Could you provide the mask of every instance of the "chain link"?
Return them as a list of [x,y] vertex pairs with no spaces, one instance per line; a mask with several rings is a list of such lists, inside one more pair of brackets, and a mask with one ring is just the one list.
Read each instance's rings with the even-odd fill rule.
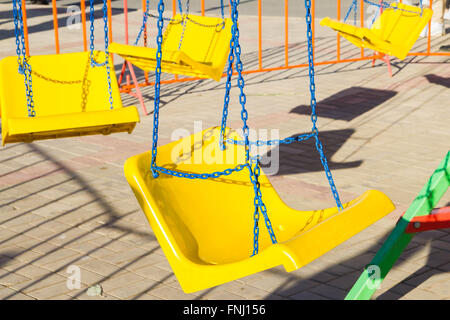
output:
[[317,119],[317,115],[316,111],[317,103],[315,93],[315,82],[314,57],[312,41],[313,34],[312,30],[311,1],[312,0],[305,0],[306,13],[307,31],[308,53],[309,72],[310,88],[310,97],[311,112],[312,130],[311,130],[314,135],[316,148],[319,154],[321,162],[323,166],[334,198],[337,206],[340,211],[343,207],[333,179],[332,175],[330,171],[326,157],[323,151],[323,146],[319,138],[319,132],[316,125]]
[[[263,146],[274,146],[282,144],[290,144],[296,142],[300,142],[305,141],[312,137],[314,137],[315,133],[309,133],[305,134],[301,134],[293,137],[290,137],[282,139],[266,140],[262,140],[250,141],[249,143],[258,147]],[[226,143],[228,143],[238,145],[244,145],[245,141],[241,140],[229,139],[225,139]]]
[[103,26],[104,34],[104,40],[105,62],[100,63],[95,60],[93,55],[95,50],[94,43],[94,0],[90,0],[90,61],[91,67],[106,67],[107,78],[109,98],[110,109],[113,110],[113,101],[111,79],[111,73],[109,59],[109,47],[108,22],[107,11],[108,9],[107,4],[107,0],[103,0],[103,4],[102,8],[104,27]]
[[64,85],[70,85],[79,84],[83,82],[83,78],[82,80],[62,80],[51,78],[45,75],[39,73],[34,70],[32,71],[32,75],[33,75],[43,80],[57,84]]
[[248,167],[248,164],[240,164],[233,168],[226,169],[222,171],[220,171],[209,173],[200,173],[202,174],[183,172],[169,169],[164,167],[158,166],[154,166],[153,169],[158,172],[159,172],[176,177],[182,178],[193,179],[200,179],[204,180],[212,178],[214,179],[218,178],[222,176],[228,176],[235,172],[239,172]]
[[[225,143],[224,145],[226,124],[228,116],[228,110],[230,98],[231,82],[233,71],[234,53],[232,49],[230,49],[228,59],[227,78],[225,88],[224,104],[223,109],[221,128],[220,139],[220,146],[221,150],[225,150]],[[230,48],[234,48],[234,41],[233,36],[230,42]]]
[[34,103],[32,85],[32,70],[31,66],[28,62],[28,58],[26,53],[26,49],[24,33],[24,24],[22,10],[22,5],[21,0],[13,0],[13,11],[15,31],[16,53],[18,57],[18,65],[19,67],[18,72],[24,76],[24,82],[26,93],[27,103],[28,117],[35,117],[36,113],[34,109]]
[[[364,3],[380,8],[387,9],[391,8],[395,10],[398,10],[404,12],[417,14],[419,12],[408,10],[403,8],[399,8],[397,3],[390,3],[383,1],[380,3],[376,3],[372,1],[368,0],[364,0]],[[347,12],[344,19],[344,22],[346,22],[351,12],[354,11],[354,24],[356,25],[357,21],[358,7],[358,0],[352,0],[352,3]],[[419,5],[421,10],[420,14],[422,17],[423,11],[423,0],[419,0]],[[374,23],[380,11],[379,9],[372,20],[372,24]]]
[[[183,30],[182,37],[183,37],[186,26],[186,22],[188,21],[199,26],[207,28],[215,28],[219,27],[224,28],[225,24],[224,9],[223,0],[221,0],[221,12],[222,22],[215,24],[205,24],[197,21],[189,16],[189,10],[190,2],[191,1],[187,0],[187,5],[186,14],[183,14],[182,4],[180,0],[178,0],[178,5],[181,16],[181,19],[168,18],[164,17],[163,18],[164,21],[167,21],[173,24],[183,23]],[[138,45],[140,39],[143,33],[147,26],[149,16],[151,18],[159,19],[159,15],[154,15],[149,12],[149,0],[146,0],[146,9],[143,15],[143,21],[141,25],[140,29],[134,43],[135,46]],[[179,50],[181,46],[182,39],[180,41]]]
[[135,47],[138,43],[143,32],[146,30],[147,26],[147,22],[149,14],[149,9],[150,5],[149,0],[146,0],[146,10],[143,14],[143,21],[137,36],[135,41],[134,44]]
[[[182,49],[181,48],[184,37],[185,32],[187,24],[187,20],[183,18],[182,21],[183,20],[182,24],[183,26],[179,42],[178,46],[178,50]],[[182,15],[182,17],[186,16],[187,17],[188,17],[190,9],[190,0],[187,0],[186,5],[186,15]]]
[[154,178],[158,177],[159,174],[158,171],[162,172],[156,164],[158,138],[159,118],[160,92],[161,63],[162,57],[162,46],[163,34],[164,20],[163,16],[164,10],[164,0],[159,0],[158,9],[159,16],[157,24],[158,28],[157,43],[156,68],[155,73],[155,97],[154,102],[153,125],[153,136],[152,151],[151,168]]
[[239,41],[238,14],[238,7],[240,0],[230,0],[232,8],[232,18],[233,24],[232,29],[233,45],[231,50],[234,51],[236,68],[238,75],[237,83],[240,90],[239,101],[241,105],[241,119],[243,123],[242,129],[244,137],[245,156],[247,165],[248,166],[250,179],[253,185],[255,197],[254,198],[254,219],[253,256],[259,253],[259,221],[260,213],[262,213],[265,221],[266,227],[270,236],[272,243],[276,245],[277,241],[267,211],[267,209],[262,199],[262,194],[259,181],[258,179],[260,174],[260,164],[258,160],[254,161],[250,156],[251,148],[251,144],[249,138],[249,128],[247,123],[248,119],[248,112],[246,109],[246,96],[244,92],[245,82],[242,75],[243,67],[241,59],[241,47]]

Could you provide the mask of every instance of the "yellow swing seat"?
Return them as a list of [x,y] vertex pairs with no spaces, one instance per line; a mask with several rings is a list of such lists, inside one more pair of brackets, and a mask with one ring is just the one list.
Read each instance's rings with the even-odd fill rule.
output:
[[[162,45],[162,72],[204,78],[210,78],[220,82],[228,56],[230,48],[232,20],[228,18],[225,19],[213,17],[199,16],[190,15],[186,17],[178,14],[171,21],[168,25],[164,33]],[[155,71],[156,65],[156,48],[139,47],[115,43],[111,43],[109,48],[110,52],[115,53],[119,55],[134,65],[145,71]],[[183,33],[183,16],[187,24]],[[179,50],[179,44],[182,37],[181,47]]]
[[[344,204],[344,210],[339,213],[337,208],[309,211],[298,211],[287,206],[280,198],[263,172],[260,177],[261,189],[278,243],[272,244],[261,215],[259,239],[259,254],[250,258],[253,248],[253,206],[254,192],[247,168],[216,179],[194,180],[161,174],[155,180],[151,172],[151,151],[127,159],[124,169],[127,180],[135,194],[183,290],[188,293],[211,287],[280,265],[289,272],[304,266],[372,224],[393,210],[394,206],[387,196],[378,191],[370,190],[351,202]],[[224,152],[219,149],[220,128],[211,128],[158,148],[157,165],[179,171],[194,173],[209,173],[234,167],[245,162],[244,147],[229,145]],[[230,138],[240,139],[237,134],[227,128]]]
[[432,10],[427,8],[422,11],[419,7],[398,3],[393,3],[389,8],[385,9],[374,23],[370,29],[351,25],[327,17],[321,20],[320,24],[331,28],[339,32],[339,34],[358,47],[371,49],[378,52],[397,57],[398,59],[403,60],[408,54],[419,37],[422,31],[430,20],[433,14]]
[[[110,109],[108,85],[106,67],[91,67],[89,51],[54,55],[31,56],[28,61],[32,68],[32,83],[35,117],[28,117],[26,92],[23,75],[19,74],[17,57],[7,57],[0,61],[0,105],[2,121],[2,144],[18,142],[31,142],[35,140],[49,139],[97,134],[107,134],[117,132],[126,132],[131,133],[139,119],[139,114],[135,106],[123,108],[113,65],[110,59],[109,63],[111,70],[111,86],[114,109]],[[94,51],[95,60],[101,63],[105,58],[104,52]]]

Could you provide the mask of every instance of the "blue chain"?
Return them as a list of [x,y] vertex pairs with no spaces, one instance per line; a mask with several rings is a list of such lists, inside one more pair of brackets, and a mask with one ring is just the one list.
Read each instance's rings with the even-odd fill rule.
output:
[[13,0],[13,13],[14,19],[15,31],[16,53],[18,57],[18,65],[19,67],[18,72],[24,76],[24,82],[26,91],[27,103],[28,117],[35,117],[36,113],[34,109],[34,103],[32,85],[32,71],[31,66],[28,62],[28,58],[26,54],[26,49],[24,35],[24,25],[22,11],[22,4],[20,0]]
[[183,14],[182,16],[183,18],[181,23],[183,24],[183,27],[179,42],[178,49],[179,51],[181,48],[184,37],[185,32],[190,9],[190,0],[187,0],[186,5],[186,17],[185,19]]
[[267,209],[262,199],[262,192],[261,192],[259,179],[261,168],[260,170],[260,165],[259,160],[254,163],[252,172],[250,176],[251,181],[254,187],[255,196],[254,201],[255,210],[254,217],[254,238],[253,255],[257,254],[259,250],[259,211],[263,214],[265,222],[266,227],[269,233],[272,243],[276,245],[277,241],[276,236],[275,236],[271,222],[268,216]]
[[220,138],[220,147],[222,151],[225,150],[225,146],[224,142],[225,138],[225,132],[228,115],[228,110],[230,98],[231,85],[231,81],[233,72],[234,52],[232,48],[234,47],[234,38],[233,35],[230,41],[230,50],[228,58],[227,79],[226,81],[223,111],[222,118]]
[[[137,45],[140,39],[142,34],[147,26],[148,18],[148,17],[157,18],[157,19],[160,17],[149,13],[149,0],[147,0],[146,5],[146,10],[143,15],[143,21],[141,25],[140,29],[134,43],[135,47]],[[199,25],[202,25],[187,17],[187,16],[189,12],[189,0],[188,2],[186,6],[187,6],[186,13],[186,17],[183,16],[183,9],[182,4],[180,0],[178,0],[178,6],[181,17],[182,16],[181,20],[174,20],[173,18],[169,18],[163,17],[163,20],[168,22],[175,21],[183,23],[184,27],[183,30],[183,34],[184,34],[185,24],[188,22],[184,20],[189,20]],[[226,19],[225,18],[224,11],[224,5],[223,0],[221,0],[221,12],[222,20]],[[179,43],[179,50],[182,42],[182,38]],[[224,28],[226,23],[222,23],[222,28]]]
[[[284,139],[262,140],[250,141],[250,144],[253,145],[260,147],[261,146],[274,146],[282,144],[290,144],[296,142],[300,142],[308,140],[310,138],[315,136],[315,134],[313,133],[305,133],[307,134],[302,134],[292,137],[284,138]],[[239,145],[244,145],[245,141],[241,140],[229,139],[225,139],[226,143],[234,144]]]
[[239,172],[248,167],[248,164],[240,164],[233,168],[226,169],[222,171],[220,171],[209,173],[202,173],[200,174],[184,172],[173,170],[163,167],[159,166],[155,166],[154,169],[158,172],[165,173],[163,174],[169,175],[180,178],[195,179],[200,179],[204,180],[212,178],[214,179],[218,178],[222,176],[228,176],[235,172]]
[[364,2],[370,5],[375,6],[380,8],[381,7],[385,9],[389,8],[391,5],[390,3],[383,1],[382,1],[380,5],[380,3],[376,3],[369,0],[364,0]]
[[150,5],[149,0],[146,0],[146,10],[143,14],[143,21],[137,36],[135,42],[134,41],[134,46],[137,46],[141,36],[147,26],[147,22],[149,14],[149,7]]
[[90,0],[90,59],[91,67],[97,66],[98,67],[104,66],[108,63],[107,59],[102,63],[98,63],[94,60],[93,56],[93,52],[95,48],[94,45],[94,38],[95,40],[94,33],[94,18],[95,20],[94,13],[94,0]]
[[[142,34],[147,26],[148,18],[149,17],[154,15],[149,14],[150,6],[149,0],[146,0],[146,10],[143,14],[143,21],[135,41],[134,43],[135,47],[138,43]],[[181,1],[182,0],[178,0],[178,6],[181,16],[183,13],[183,9]],[[167,21],[172,21],[172,19],[168,18],[162,18]]]
[[162,58],[162,49],[163,31],[164,21],[163,17],[164,9],[164,0],[159,0],[158,9],[159,16],[157,24],[158,28],[157,43],[157,48],[155,78],[155,97],[154,102],[153,125],[153,135],[151,167],[152,173],[154,178],[158,177],[159,173],[158,172],[159,167],[156,166],[157,149],[158,139],[159,117],[160,93],[161,62]]
[[102,9],[103,13],[104,31],[104,37],[105,57],[105,61],[101,63],[96,62],[93,55],[94,49],[94,0],[90,0],[90,59],[91,67],[101,67],[106,66],[107,77],[108,85],[109,98],[110,108],[112,111],[113,107],[112,87],[111,82],[111,73],[109,61],[109,37],[108,32],[107,9],[107,0],[103,0],[103,5]]
[[343,209],[332,175],[328,166],[327,160],[324,154],[322,144],[319,138],[319,133],[318,129],[316,125],[317,120],[317,116],[316,109],[317,103],[315,95],[315,80],[314,61],[312,39],[313,35],[312,30],[311,4],[311,0],[305,0],[306,14],[307,29],[308,51],[309,72],[310,88],[310,94],[311,98],[310,100],[311,108],[312,132],[316,141],[316,148],[320,156],[320,159],[324,168],[332,193],[338,208],[341,210]]
[[221,16],[223,21],[225,19],[224,8],[224,2],[225,1],[221,0]]
[[245,83],[242,75],[243,65],[241,59],[241,49],[239,41],[238,14],[238,7],[240,0],[230,0],[232,7],[232,17],[233,25],[232,29],[233,43],[232,51],[234,51],[236,62],[236,68],[238,75],[237,83],[240,91],[239,101],[241,105],[241,119],[243,123],[242,129],[243,131],[246,162],[248,166],[250,178],[253,185],[255,194],[254,201],[255,212],[254,217],[254,243],[253,256],[258,253],[259,246],[258,242],[259,232],[259,215],[258,210],[263,214],[268,232],[271,238],[272,243],[276,244],[277,242],[270,220],[268,216],[266,207],[262,199],[262,195],[258,178],[260,174],[260,164],[258,160],[252,167],[250,155],[251,145],[249,140],[248,113],[245,106],[246,102],[246,96],[244,92]]
[[344,22],[346,22],[349,16],[353,9],[354,11],[355,9],[355,13],[356,11],[357,1],[359,0],[353,0],[352,3],[347,12],[344,19]]
[[[400,8],[397,6],[392,6],[394,5],[384,1],[380,3],[376,3],[372,1],[368,0],[364,0],[364,3],[380,8],[386,9],[391,8],[395,10],[399,10],[404,12],[413,13],[417,13],[417,12],[404,9]],[[358,9],[358,0],[353,0],[352,3],[347,12],[344,19],[344,22],[346,22],[351,12],[354,10],[354,22],[356,26],[357,15]],[[423,13],[423,0],[419,0],[419,4],[421,11],[421,17]],[[378,13],[377,13],[372,21],[372,25],[374,23]]]

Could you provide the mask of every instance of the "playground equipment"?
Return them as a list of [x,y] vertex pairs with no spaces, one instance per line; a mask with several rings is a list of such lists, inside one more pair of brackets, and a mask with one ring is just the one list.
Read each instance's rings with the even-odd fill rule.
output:
[[[287,206],[280,198],[263,172],[259,177],[260,189],[263,196],[278,243],[272,244],[269,233],[260,233],[259,244],[260,253],[251,257],[253,235],[251,231],[254,226],[253,216],[254,206],[252,199],[254,195],[254,189],[247,170],[240,170],[222,178],[192,180],[163,175],[155,179],[149,170],[151,166],[151,151],[129,158],[125,165],[126,177],[140,204],[168,260],[184,291],[188,293],[217,285],[283,264],[287,272],[297,269],[309,263],[372,224],[394,209],[393,205],[383,193],[374,190],[368,191],[356,199],[343,205],[343,211],[333,208],[310,211],[298,211]],[[205,161],[195,164],[195,153],[180,155],[181,162],[175,166],[171,157],[180,145],[195,148],[194,142],[201,142],[203,146],[199,153],[208,148],[214,148],[219,154],[220,128],[213,128],[193,135],[158,148],[158,159],[162,168],[169,168],[198,177],[206,170],[217,172],[226,170],[230,165],[226,165],[226,160],[240,155],[233,166],[241,166],[246,169],[243,147],[235,145],[228,148],[219,156],[223,165],[208,165]],[[231,138],[238,139],[238,134],[231,134]]]
[[[220,82],[227,59],[230,47],[229,43],[231,39],[231,20],[224,17],[223,0],[221,0],[221,6],[222,18],[189,15],[189,0],[187,0],[186,14],[181,13],[170,19],[162,41],[162,62],[161,66],[162,72],[205,78],[210,78]],[[155,71],[157,48],[137,47],[141,35],[146,27],[149,14],[149,4],[147,0],[146,11],[144,12],[143,23],[133,46],[125,44],[111,43],[110,51],[119,55],[134,65],[146,71]],[[182,12],[181,0],[179,0],[179,7]]]
[[366,268],[348,294],[346,299],[351,300],[366,300],[370,299],[411,240],[416,233],[421,232],[446,228],[450,228],[450,207],[434,209],[447,190],[450,184],[450,150],[406,212],[402,215],[394,229],[388,238],[370,263]]
[[24,30],[21,1],[13,0],[13,9],[18,57],[7,57],[0,62],[0,106],[2,118],[2,144],[18,142],[30,142],[35,140],[67,137],[96,134],[107,134],[117,132],[132,132],[139,119],[139,114],[134,106],[123,108],[115,75],[110,69],[114,70],[108,51],[108,29],[106,19],[106,0],[104,2],[105,40],[105,52],[95,51],[93,43],[93,1],[91,1],[91,19],[92,27],[91,48],[90,52],[81,52],[62,54],[35,56],[29,57],[26,53],[24,37]]
[[[353,201],[345,204],[341,203],[318,135],[315,92],[312,35],[311,0],[306,0],[309,69],[310,79],[312,132],[281,140],[250,141],[244,84],[238,24],[238,10],[239,0],[231,0],[233,27],[221,128],[212,128],[158,148],[159,111],[162,39],[164,0],[159,0],[159,9],[153,140],[152,150],[128,159],[124,168],[126,177],[184,291],[193,292],[213,286],[282,264],[287,271],[292,271],[310,262],[367,227],[393,210],[394,206],[387,196],[378,191],[369,191]],[[251,146],[286,144],[308,140],[313,138],[322,163],[336,203],[336,208],[303,212],[292,209],[283,203],[260,168],[259,157],[252,155]],[[233,65],[237,70],[243,128],[243,139],[236,133],[226,127]],[[267,233],[260,234],[260,217],[262,213]]]
[[[365,0],[363,0],[384,9],[379,17],[372,25],[370,29],[351,25],[327,17],[321,20],[321,25],[329,27],[339,32],[339,34],[358,47],[364,48],[368,48],[381,53],[394,56],[402,60],[406,57],[419,37],[422,30],[431,19],[433,12],[431,9],[425,9],[400,3],[389,4],[384,2],[378,4]],[[352,6],[347,14],[347,18],[352,9],[357,10],[357,1],[355,0]]]

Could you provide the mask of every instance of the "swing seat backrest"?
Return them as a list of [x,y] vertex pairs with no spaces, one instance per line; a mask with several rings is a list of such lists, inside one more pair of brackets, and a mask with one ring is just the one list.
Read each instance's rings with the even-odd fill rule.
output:
[[377,20],[376,20],[370,30],[381,39],[396,46],[412,48],[421,32],[432,17],[433,11],[429,9],[424,9],[422,13],[420,8],[403,4],[397,3],[384,11]]
[[[230,18],[223,19],[215,17],[209,17],[190,15],[184,18],[178,13],[167,26],[163,36],[161,68],[162,72],[196,77],[213,79],[219,82],[223,74],[224,68],[227,62],[230,48],[232,22]],[[129,62],[147,72],[154,72],[156,68],[156,62],[157,48],[140,47],[132,45],[119,44],[112,42],[109,48],[111,53],[116,53]],[[186,26],[182,25],[185,21]]]
[[[343,205],[345,209],[339,213],[337,208],[306,211],[299,211],[287,206],[278,195],[266,175],[262,172],[259,180],[263,197],[278,243],[273,245],[268,234],[262,213],[259,222],[259,254],[252,257],[254,236],[254,189],[250,180],[248,168],[214,179],[191,179],[175,177],[161,173],[156,179],[151,172],[151,151],[127,159],[125,166],[125,175],[141,206],[173,270],[185,292],[197,291],[283,264],[288,272],[299,268],[315,259],[365,228],[394,209],[391,201],[379,191],[369,191],[353,201]],[[222,171],[245,163],[245,150],[243,146],[228,145],[226,151],[221,151],[219,146],[220,128],[211,128],[158,148],[156,165],[169,169],[198,174]],[[230,139],[243,139],[238,135],[227,129]]]
[[385,9],[378,19],[374,23],[371,29],[355,26],[331,19],[327,17],[321,20],[321,25],[327,26],[339,32],[339,34],[355,45],[362,48],[368,48],[378,52],[397,57],[402,60],[406,57],[419,37],[422,30],[431,19],[433,12],[431,9],[421,9],[417,7],[394,2],[389,8]]
[[[31,56],[28,61],[32,68],[32,83],[34,106],[37,117],[81,112],[98,111],[108,109],[110,105],[109,100],[107,75],[105,67],[90,67],[89,52],[81,52],[56,55]],[[8,106],[4,114],[11,118],[28,117],[27,102],[24,80],[24,76],[18,72],[18,66],[17,57],[7,57],[0,62],[0,100],[2,106]],[[111,72],[112,95],[115,108],[121,108],[122,104],[113,68]],[[96,53],[98,63],[104,61],[105,57],[102,52]]]
[[[212,17],[189,15],[182,21],[182,15],[178,14],[173,19],[168,25],[164,33],[162,51],[181,51],[194,61],[202,63],[214,68],[223,69],[226,63],[230,47],[232,22],[230,18],[224,19],[217,17]],[[186,26],[182,26],[185,22]]]
[[[111,60],[109,62],[111,69],[111,86],[114,110],[110,110],[107,72],[105,67],[91,67],[89,51],[54,55],[31,56],[28,61],[32,69],[32,90],[36,117],[28,117],[26,89],[24,81],[25,77],[18,72],[18,62],[17,57],[7,57],[0,61],[0,104],[2,119],[2,129],[3,143],[25,141],[99,133],[95,128],[111,129],[111,125],[116,126],[112,131],[126,131],[131,132],[139,119],[139,115],[135,107],[123,108],[116,78]],[[96,62],[103,62],[105,58],[105,53],[95,51],[94,55]],[[116,125],[122,123],[120,130]]]

